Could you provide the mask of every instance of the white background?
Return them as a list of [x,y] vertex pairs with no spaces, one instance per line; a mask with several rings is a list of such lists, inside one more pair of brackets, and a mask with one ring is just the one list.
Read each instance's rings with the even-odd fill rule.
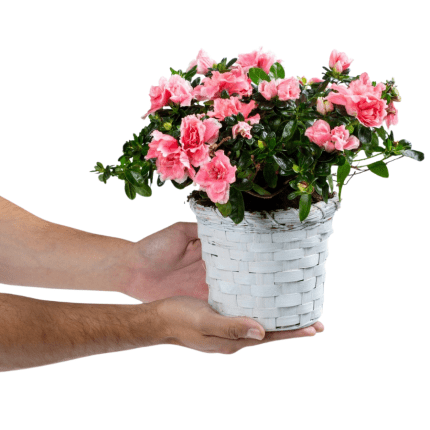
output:
[[[113,179],[104,186],[91,171],[96,161],[113,164],[121,153],[122,144],[143,126],[142,116],[149,108],[148,90],[162,75],[169,76],[169,66],[184,69],[202,47],[218,60],[263,47],[282,59],[287,75],[319,76],[333,47],[353,57],[352,73],[368,72],[372,80],[382,81],[395,76],[402,96],[396,138],[408,138],[416,148],[430,155],[428,133],[428,58],[429,26],[419,2],[326,2],[140,1],[0,1],[0,195],[47,220],[96,233],[135,241],[177,221],[193,221],[193,215],[185,202],[188,190],[180,192],[169,184],[155,191],[151,199],[127,200],[121,182]],[[382,179],[369,172],[353,179],[345,189],[342,209],[336,214],[327,267],[323,321],[327,331],[313,338],[279,342],[241,351],[233,356],[208,355],[174,346],[163,346],[86,358],[39,368],[0,374],[0,429],[138,429],[292,428],[311,429],[428,429],[429,342],[428,325],[429,301],[428,160],[421,163],[406,159],[389,165],[390,179]],[[102,303],[138,303],[118,293],[48,290],[0,285],[0,291],[51,300]]]

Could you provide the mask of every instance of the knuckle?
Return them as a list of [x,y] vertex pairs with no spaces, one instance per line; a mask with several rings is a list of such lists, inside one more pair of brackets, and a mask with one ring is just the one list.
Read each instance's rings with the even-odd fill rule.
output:
[[237,327],[235,326],[229,326],[228,329],[227,334],[228,332],[228,337],[231,339],[239,339],[239,331]]

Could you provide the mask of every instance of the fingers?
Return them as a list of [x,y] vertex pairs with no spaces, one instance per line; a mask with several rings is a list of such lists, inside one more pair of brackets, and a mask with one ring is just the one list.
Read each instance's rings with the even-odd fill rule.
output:
[[256,321],[252,319],[244,317],[226,317],[214,312],[212,312],[206,316],[202,322],[201,329],[203,334],[232,340],[243,339],[256,339],[260,340],[264,338],[265,334],[264,328]]
[[274,341],[304,337],[311,337],[323,331],[324,327],[322,323],[318,322],[313,325],[302,329],[294,330],[290,330],[275,332],[267,332],[263,340],[258,340],[247,339],[227,340],[223,340],[223,344],[221,349],[219,352],[226,354],[231,354],[236,352],[245,347],[260,345],[266,343]]
[[274,341],[289,339],[304,337],[311,337],[318,333],[322,332],[324,330],[324,326],[320,321],[310,326],[301,329],[293,330],[289,330],[273,332],[267,332],[263,340],[259,341],[245,340],[240,342],[242,343],[241,347],[257,345]]

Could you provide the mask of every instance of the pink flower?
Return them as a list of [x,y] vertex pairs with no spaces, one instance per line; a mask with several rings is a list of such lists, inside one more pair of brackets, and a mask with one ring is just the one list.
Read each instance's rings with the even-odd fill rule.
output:
[[151,86],[150,91],[151,108],[149,110],[142,118],[146,118],[150,114],[160,109],[165,106],[171,101],[182,106],[190,106],[191,102],[193,89],[189,82],[178,75],[174,75],[170,77],[169,82],[165,77],[160,78],[158,86]]
[[171,93],[166,88],[167,82],[166,78],[162,77],[159,81],[159,86],[151,86],[149,95],[151,103],[151,107],[149,110],[142,118],[146,118],[150,114],[160,109],[168,104]]
[[169,179],[181,183],[185,181],[189,175],[189,177],[194,178],[195,172],[191,166],[187,155],[179,145],[176,139],[169,135],[164,134],[155,129],[152,134],[153,139],[149,144],[149,150],[145,158],[146,159],[156,158],[156,167],[162,181]]
[[223,150],[219,150],[215,152],[215,157],[209,162],[200,167],[200,168],[194,179],[197,184],[200,185],[201,189],[207,193],[209,198],[214,202],[224,204],[228,202],[229,196],[230,184],[235,182],[235,177],[236,167],[231,165],[229,158],[225,155]]
[[218,138],[219,129],[222,125],[214,119],[207,119],[206,121],[202,121],[196,115],[189,115],[182,119],[180,130],[181,132],[180,143],[190,162],[193,166],[197,167],[210,160],[208,143],[214,143]]
[[[334,149],[340,150],[340,151],[344,149],[345,145],[347,145],[349,137],[349,131],[347,130],[346,129],[344,125],[340,125],[342,126],[335,127],[331,132],[331,141],[332,145],[329,144],[325,147],[326,151],[330,152]],[[334,144],[334,148],[333,149],[331,148]]]
[[330,56],[329,63],[329,67],[336,70],[336,71],[340,73],[349,68],[349,67],[353,60],[348,58],[346,54],[342,52],[339,53],[337,50],[333,50]]
[[280,79],[276,80],[277,89],[278,93],[279,100],[284,101],[289,100],[293,100],[299,98],[300,92],[299,82],[296,78],[292,77],[287,79]]
[[322,97],[318,97],[317,102],[317,110],[321,115],[325,115],[329,112],[333,111],[334,109],[334,107],[332,103],[326,99]]
[[342,85],[332,84],[331,89],[338,92],[330,92],[326,99],[335,104],[344,105],[348,114],[352,116],[356,116],[359,121],[364,125],[368,127],[377,127],[381,125],[387,114],[386,110],[387,106],[386,101],[381,98],[382,92],[385,88],[385,84],[379,83],[374,88],[367,74],[363,73],[359,79],[351,82],[348,88]]
[[260,118],[259,114],[252,116],[254,117],[249,117],[250,112],[258,106],[255,101],[251,99],[250,103],[243,103],[236,97],[231,97],[228,99],[224,99],[218,98],[214,100],[214,112],[208,112],[208,116],[214,117],[221,121],[227,117],[232,115],[236,115],[240,112],[245,116],[243,117],[253,124],[258,122]]
[[188,158],[185,153],[181,151],[169,155],[165,157],[160,157],[156,159],[156,164],[157,172],[159,173],[161,181],[166,181],[167,179],[174,180],[178,183],[182,183],[189,177],[193,180],[195,173],[194,169],[190,165]]
[[335,150],[341,151],[348,150],[352,150],[358,148],[360,144],[359,140],[354,136],[350,136],[349,132],[344,125],[336,127],[332,130],[330,130],[330,126],[325,120],[317,120],[312,127],[310,127],[306,130],[305,134],[311,142],[313,142],[319,146],[324,148],[327,152],[331,152]]
[[182,106],[190,106],[192,98],[193,89],[190,83],[186,80],[178,75],[172,75],[169,80],[167,87],[168,91],[171,93],[170,100],[171,101]]
[[348,138],[348,139],[346,144],[343,147],[344,150],[352,150],[356,149],[360,146],[360,142],[358,138],[352,135]]
[[309,84],[318,83],[324,82],[323,80],[315,77],[313,78],[311,78],[308,82]]
[[248,124],[247,122],[241,121],[232,127],[232,132],[233,138],[236,138],[238,134],[247,139],[251,139],[252,136],[250,130],[251,132],[252,125]]
[[200,50],[198,54],[196,59],[190,62],[190,63],[187,70],[188,71],[197,65],[197,73],[200,74],[204,74],[204,75],[208,73],[208,68],[212,68],[213,66],[216,62],[210,58],[208,54],[203,50]]
[[211,144],[215,143],[218,139],[219,133],[219,129],[223,126],[214,118],[210,118],[203,121],[203,125],[205,126],[205,132],[204,139],[205,143],[210,144]]
[[278,93],[277,89],[276,82],[277,81],[273,80],[269,82],[263,81],[259,84],[258,89],[259,93],[267,100],[271,100],[272,98],[276,97]]
[[398,111],[393,102],[390,102],[387,109],[387,117],[385,118],[386,124],[388,128],[392,125],[397,125],[398,123]]
[[158,158],[160,155],[165,156],[177,152],[179,147],[177,140],[170,135],[164,134],[157,130],[152,131],[152,140],[149,144],[149,150],[145,158],[148,159],[154,158]]
[[382,93],[386,87],[384,83],[379,83],[375,86],[373,86],[371,81],[367,73],[362,73],[358,79],[352,81],[349,86],[349,90],[355,95],[371,95],[377,98],[382,98]]
[[[276,62],[274,54],[262,52],[262,47],[260,50],[256,51],[246,54],[239,54],[237,63],[243,67],[246,73],[250,68],[257,67],[263,69],[268,74],[271,66]],[[282,60],[277,60],[278,63]]]
[[307,136],[311,142],[316,144],[321,147],[329,141],[331,140],[331,136],[330,125],[326,121],[322,120],[317,120],[314,124],[305,131],[305,136]]
[[366,96],[368,97],[363,97],[356,103],[354,108],[355,110],[357,119],[364,125],[367,127],[378,127],[382,125],[384,119],[386,118],[387,114],[386,107],[387,109],[387,104],[385,100],[379,99],[373,96]]
[[207,77],[203,79],[202,84],[197,86],[194,90],[193,94],[196,99],[200,101],[207,100],[211,100],[220,97],[223,90],[227,91],[229,95],[236,94],[240,97],[245,96],[250,96],[252,92],[251,80],[249,78],[244,72],[240,65],[228,72],[222,73],[215,71],[213,72],[211,77]]

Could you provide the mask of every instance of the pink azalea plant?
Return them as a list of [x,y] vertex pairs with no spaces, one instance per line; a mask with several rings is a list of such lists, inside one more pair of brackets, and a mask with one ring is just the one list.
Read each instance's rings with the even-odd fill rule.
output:
[[409,141],[395,139],[390,127],[398,123],[398,112],[395,104],[401,101],[394,79],[381,83],[371,81],[367,73],[350,76],[351,59],[343,52],[333,51],[321,78],[286,77],[283,65],[275,56],[260,49],[231,60],[224,59],[217,63],[202,49],[185,71],[171,69],[170,78],[162,77],[157,85],[150,88],[150,108],[142,118],[149,118],[149,124],[123,146],[123,154],[119,159],[120,164],[104,167],[100,162],[94,167],[104,184],[110,176],[115,176],[125,181],[125,192],[131,200],[137,195],[150,196],[154,173],[158,174],[157,184],[161,186],[169,179],[179,190],[194,183],[200,187],[200,196],[217,206],[221,213],[237,223],[242,222],[248,199],[268,199],[285,194],[289,200],[298,200],[300,220],[306,220],[313,201],[329,200],[336,180],[340,195],[347,178],[368,171],[388,178],[388,163],[404,156],[420,161],[425,158],[421,152],[413,150]]

